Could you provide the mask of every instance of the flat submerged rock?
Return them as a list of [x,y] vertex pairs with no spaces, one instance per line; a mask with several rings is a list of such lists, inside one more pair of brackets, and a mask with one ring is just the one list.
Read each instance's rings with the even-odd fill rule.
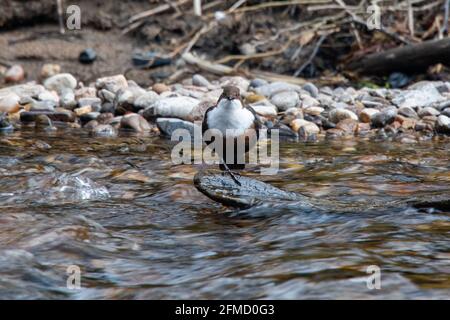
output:
[[194,177],[194,185],[199,191],[211,199],[227,206],[242,208],[248,208],[259,204],[271,202],[298,201],[307,202],[307,197],[296,193],[285,191],[258,180],[243,176],[237,175],[237,179],[241,183],[241,187],[234,181],[228,173],[216,170],[205,170],[197,173]]

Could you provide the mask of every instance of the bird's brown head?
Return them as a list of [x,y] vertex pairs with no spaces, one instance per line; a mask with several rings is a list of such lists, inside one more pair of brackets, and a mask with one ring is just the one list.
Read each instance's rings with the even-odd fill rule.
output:
[[238,87],[234,86],[226,86],[223,88],[223,92],[219,99],[219,101],[222,99],[232,100],[235,99],[240,99],[240,91]]

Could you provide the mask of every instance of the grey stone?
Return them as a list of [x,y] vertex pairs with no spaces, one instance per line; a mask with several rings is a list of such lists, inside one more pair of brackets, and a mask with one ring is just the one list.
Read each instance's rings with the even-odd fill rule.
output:
[[125,89],[128,87],[128,83],[124,75],[119,74],[119,75],[110,76],[97,79],[95,85],[98,90],[106,89],[106,90],[111,92],[115,94],[115,93],[121,89]]
[[313,98],[317,98],[319,94],[319,91],[317,87],[312,83],[308,82],[309,83],[305,83],[302,88],[308,92]]
[[195,74],[192,78],[192,81],[193,85],[203,87],[207,87],[211,85],[211,83],[203,76],[199,74]]
[[144,119],[141,115],[135,114],[128,114],[124,116],[123,116],[120,122],[120,128],[132,130],[136,132],[146,132],[150,131],[151,127],[145,118]]
[[440,115],[437,119],[435,125],[437,133],[450,134],[450,117],[448,117],[444,115]]
[[439,92],[433,84],[427,83],[415,89],[401,91],[392,99],[392,103],[398,106],[399,108],[408,106],[412,108],[417,107],[425,107],[430,105],[444,100],[444,98]]
[[136,110],[144,109],[149,107],[158,100],[159,100],[159,96],[156,92],[152,91],[148,91],[136,98],[134,102],[134,106]]
[[44,101],[34,101],[31,106],[30,111],[54,111],[56,106],[56,105],[55,101],[50,100],[46,100]]
[[201,128],[199,127],[195,124],[191,122],[182,120],[181,119],[171,118],[158,118],[156,122],[157,125],[162,134],[166,135],[167,136],[172,136],[175,130],[179,129],[183,129],[188,131],[192,139],[194,136],[194,130],[197,126],[197,131],[201,133]]
[[294,91],[298,93],[299,93],[303,90],[300,86],[283,82],[273,82],[269,84],[268,84],[255,88],[256,93],[270,98],[271,97],[277,93],[285,91]]
[[67,73],[61,73],[50,77],[45,80],[43,84],[46,89],[50,90],[54,90],[59,93],[60,93],[65,89],[70,89],[74,90],[75,89],[77,85],[77,81],[71,74]]
[[252,88],[257,88],[267,84],[268,82],[266,80],[257,78],[252,80],[251,79],[250,86]]
[[398,114],[399,114],[405,117],[410,118],[417,119],[419,118],[417,113],[414,110],[414,109],[408,106],[406,106],[398,109]]
[[437,116],[441,113],[439,111],[432,107],[425,107],[420,109],[419,108],[418,115],[422,118],[428,116]]
[[359,120],[355,113],[349,110],[342,108],[335,108],[337,109],[332,109],[329,113],[329,120],[335,124],[342,120],[347,119]]
[[391,124],[394,121],[397,114],[397,109],[394,107],[389,107],[384,109],[372,116],[371,121],[371,125],[376,128],[382,128],[387,125]]
[[297,107],[300,103],[300,99],[298,93],[294,91],[283,91],[272,96],[271,101],[280,111],[284,111],[291,108]]

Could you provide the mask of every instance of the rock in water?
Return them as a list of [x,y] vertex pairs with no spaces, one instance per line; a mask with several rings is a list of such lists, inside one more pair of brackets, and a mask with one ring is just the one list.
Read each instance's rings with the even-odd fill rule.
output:
[[261,203],[284,201],[303,201],[308,204],[307,197],[296,193],[288,192],[279,189],[261,181],[242,176],[236,176],[242,186],[237,185],[230,175],[219,171],[207,170],[198,172],[194,177],[194,185],[199,191],[211,199],[227,206],[242,208],[248,208]]
[[436,129],[438,133],[449,134],[450,134],[450,118],[444,115],[440,115],[437,119],[436,124]]
[[12,125],[10,123],[7,117],[6,113],[2,112],[0,112],[0,132],[3,131],[9,131],[14,129]]

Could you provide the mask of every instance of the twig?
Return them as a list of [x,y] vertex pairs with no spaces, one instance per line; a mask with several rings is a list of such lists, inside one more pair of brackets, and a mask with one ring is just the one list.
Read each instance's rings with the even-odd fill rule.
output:
[[[337,3],[350,15],[353,21],[354,22],[367,27],[367,23],[350,10],[348,8],[342,0],[333,0]],[[410,44],[410,41],[409,41],[405,39],[401,36],[394,33],[388,31],[382,26],[380,26],[380,28],[376,30],[387,35],[393,39],[401,42],[405,44]]]
[[195,14],[197,16],[201,16],[202,14],[202,9],[201,0],[193,0],[194,15]]
[[239,60],[243,61],[251,59],[260,58],[277,55],[282,53],[288,48],[291,43],[293,39],[291,37],[280,49],[266,52],[253,54],[249,55],[229,55],[214,62],[216,63],[220,63],[220,64],[228,62],[232,60]]
[[233,4],[229,9],[228,12],[232,12],[234,11],[246,2],[248,0],[239,0]]
[[411,37],[414,37],[414,13],[412,7],[411,0],[407,0],[408,6],[408,25]]
[[329,34],[325,34],[320,37],[315,46],[314,49],[311,54],[307,61],[298,69],[297,69],[293,75],[295,77],[297,77],[308,65],[312,63],[313,60],[316,56],[320,47],[328,35]]
[[[159,6],[151,9],[132,16],[128,19],[129,24],[131,24],[137,21],[151,16],[165,11],[170,9],[171,7],[172,6],[166,3]],[[173,4],[174,5],[179,6],[188,2],[190,0],[180,0]]]
[[186,53],[189,52],[202,35],[208,32],[212,29],[217,25],[216,21],[211,21],[210,23],[202,27],[187,44],[186,48],[184,52]]
[[171,8],[177,13],[175,14],[181,15],[182,13],[180,9],[178,8],[177,4],[174,3],[170,0],[164,0],[164,2],[171,6]]
[[224,65],[212,63],[212,62],[205,60],[195,56],[189,52],[187,52],[182,55],[182,58],[186,63],[194,65],[205,71],[220,75],[229,74],[233,72],[233,68]]
[[[269,8],[287,6],[305,4],[303,5],[310,4],[318,4],[322,3],[324,4],[332,2],[334,0],[292,0],[290,1],[278,1],[264,2],[260,4],[238,8],[234,10],[230,11],[231,7],[230,9],[226,11],[226,13],[231,14],[244,13],[246,12],[259,10]],[[207,15],[212,17],[215,13],[211,13]]]

